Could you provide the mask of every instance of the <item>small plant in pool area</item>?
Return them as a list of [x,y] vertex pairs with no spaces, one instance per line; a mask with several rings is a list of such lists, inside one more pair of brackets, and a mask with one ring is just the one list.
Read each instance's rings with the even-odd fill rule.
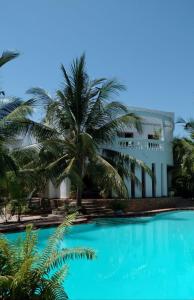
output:
[[49,239],[47,245],[41,253],[38,250],[38,233],[34,231],[32,225],[27,225],[25,239],[19,238],[15,241],[10,241],[3,235],[0,236],[0,299],[5,300],[39,299],[44,300],[60,300],[69,298],[63,287],[63,283],[68,271],[67,260],[77,258],[83,258],[92,259],[95,257],[95,253],[92,249],[84,248],[63,248],[60,243],[63,239],[65,234],[75,218],[76,214],[72,214],[67,217],[64,222],[60,225]]

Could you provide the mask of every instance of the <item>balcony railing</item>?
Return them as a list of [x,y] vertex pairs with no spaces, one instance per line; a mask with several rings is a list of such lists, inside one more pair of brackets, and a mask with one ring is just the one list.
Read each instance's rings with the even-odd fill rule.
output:
[[160,140],[142,139],[138,139],[130,138],[132,139],[126,138],[118,138],[116,143],[119,148],[127,148],[133,150],[141,150],[160,151],[164,151],[165,142]]

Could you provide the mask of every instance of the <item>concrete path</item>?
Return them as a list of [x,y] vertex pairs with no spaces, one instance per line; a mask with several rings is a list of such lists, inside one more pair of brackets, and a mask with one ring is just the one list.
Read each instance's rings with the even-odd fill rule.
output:
[[[9,222],[7,223],[3,223],[2,217],[0,220],[0,233],[13,232],[25,230],[26,225],[29,224],[33,224],[35,229],[60,225],[63,221],[64,217],[59,216],[55,216],[51,215],[44,216],[40,215],[32,216],[22,216],[21,221],[21,223],[17,223],[15,218],[14,218]],[[194,206],[183,206],[185,207],[180,207],[168,208],[153,210],[136,212],[132,212],[119,214],[108,215],[102,214],[97,214],[78,216],[76,220],[75,219],[74,224],[77,224],[86,223],[93,220],[93,219],[100,218],[114,218],[121,217],[125,218],[129,217],[133,217],[150,216],[155,215],[159,213],[163,213],[172,211],[187,210],[194,210]]]

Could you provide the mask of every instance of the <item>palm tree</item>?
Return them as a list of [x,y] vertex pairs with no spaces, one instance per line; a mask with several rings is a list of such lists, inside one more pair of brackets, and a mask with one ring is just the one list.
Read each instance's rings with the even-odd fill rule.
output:
[[177,123],[179,123],[183,124],[185,131],[188,132],[191,138],[194,139],[194,119],[191,118],[191,119],[187,121],[182,118],[179,118],[177,121]]
[[84,258],[91,259],[95,258],[95,253],[92,249],[84,248],[64,248],[60,246],[60,241],[64,240],[64,234],[66,234],[69,226],[75,218],[75,214],[74,214],[67,217],[64,222],[57,228],[55,232],[49,239],[46,247],[40,252],[37,247],[38,237],[37,231],[33,231],[32,225],[28,225],[26,229],[26,234],[24,239],[20,238],[14,242],[7,240],[5,236],[1,235],[0,240],[0,298],[3,300],[19,300],[23,299],[28,300],[39,299],[44,300],[60,300],[68,298],[63,286],[63,283],[68,271],[68,267],[66,261],[70,259]]
[[124,178],[131,177],[137,181],[135,174],[131,172],[129,167],[131,163],[143,168],[151,174],[150,170],[146,167],[144,163],[136,160],[128,155],[122,154],[115,150],[110,150],[110,146],[118,132],[123,130],[128,126],[134,126],[141,132],[141,125],[140,118],[134,114],[129,112],[126,106],[117,101],[113,100],[124,87],[115,79],[108,80],[104,78],[91,80],[86,72],[85,57],[83,54],[80,58],[73,61],[69,73],[62,64],[61,68],[64,80],[64,87],[60,90],[58,90],[54,99],[44,90],[40,88],[34,88],[27,91],[36,99],[41,100],[46,107],[46,115],[43,122],[44,128],[52,129],[52,134],[46,137],[43,135],[37,138],[40,155],[47,158],[47,163],[46,170],[57,184],[67,177],[70,178],[71,182],[76,186],[77,192],[77,205],[81,207],[81,203],[83,188],[83,179],[88,175],[92,180],[103,192],[108,193],[112,192],[119,197],[128,197],[128,194]]
[[[0,100],[0,167],[0,210],[0,214],[2,215],[6,222],[10,216],[10,210],[6,209],[12,206],[18,213],[18,222],[20,218],[21,209],[26,199],[24,201],[24,197],[18,197],[18,194],[23,191],[24,185],[24,178],[26,182],[26,176],[22,178],[18,173],[20,166],[18,162],[13,155],[13,148],[17,146],[20,139],[24,137],[26,131],[31,122],[27,117],[30,115],[33,109],[33,101],[29,100],[24,102],[20,99],[16,98],[4,98]],[[20,181],[21,184],[16,184],[16,181]],[[15,178],[14,183],[10,178]],[[16,189],[12,189],[13,185],[14,188],[19,187]],[[14,196],[14,199],[11,197]]]
[[[14,59],[19,56],[19,53],[18,52],[8,51],[4,51],[0,57],[0,68],[5,64],[10,61]],[[2,89],[0,92],[0,96],[1,95],[5,96],[5,93]]]
[[182,139],[175,138],[173,148],[174,161],[173,180],[173,185],[177,194],[182,196],[185,197],[185,196],[190,197],[194,197],[194,142],[191,140],[186,138]]
[[[37,131],[41,133],[44,129],[42,125],[39,129],[39,124],[31,120],[31,116],[34,110],[35,105],[37,107],[39,104],[32,99],[25,101],[18,98],[12,97],[5,97],[4,91],[0,91],[0,186],[1,190],[0,203],[0,211],[5,214],[7,205],[10,201],[10,195],[9,174],[13,172],[15,173],[22,167],[21,160],[24,161],[25,157],[23,151],[21,154],[18,150],[18,155],[13,155],[13,149],[19,146],[25,137],[27,135]],[[5,51],[0,57],[0,67],[17,57],[18,57],[19,53],[15,52]],[[31,169],[31,177],[28,172],[26,171],[24,176],[22,171],[20,175],[17,173],[17,180],[20,180],[22,187],[26,186],[26,182],[28,183],[32,183],[32,179],[35,178],[34,172],[33,173]],[[15,202],[15,209],[17,205],[18,213],[21,209],[21,200],[24,197],[19,197],[20,201]],[[16,178],[15,174],[11,174],[12,178]],[[5,215],[5,220],[7,221],[7,217]],[[9,186],[9,192],[7,187]],[[27,181],[30,177],[30,180]],[[37,173],[36,176],[37,179]],[[12,184],[13,187],[13,181]]]
[[187,122],[186,122],[184,127],[187,132],[189,132],[190,135],[193,140],[194,138],[194,119],[191,119]]
[[[6,169],[14,169],[15,167],[15,165],[13,161],[10,157],[8,153],[8,149],[5,148],[5,142],[6,138],[5,133],[1,127],[0,130],[0,164],[1,166],[0,171],[0,175],[1,177],[3,173],[4,174]],[[0,57],[0,68],[5,64],[10,61],[18,57],[19,53],[15,52],[8,51],[4,51]],[[0,106],[0,127],[2,124],[2,120],[6,114],[6,105],[3,106],[3,102],[1,99]],[[5,95],[4,91],[0,91],[0,95]]]
[[[16,165],[13,159],[10,154],[12,148],[17,145],[19,136],[24,131],[24,127],[27,131],[27,126],[28,120],[26,117],[31,114],[33,107],[32,108],[33,100],[23,101],[17,98],[7,98],[5,99],[0,99],[0,166],[1,164],[0,175],[3,176],[6,171],[15,170],[17,169]],[[26,123],[21,123],[26,119]],[[30,124],[32,122],[29,120]]]

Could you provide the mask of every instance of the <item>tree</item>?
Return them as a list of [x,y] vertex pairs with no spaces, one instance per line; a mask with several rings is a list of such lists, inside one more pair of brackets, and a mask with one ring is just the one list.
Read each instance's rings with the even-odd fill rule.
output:
[[19,140],[19,135],[23,133],[27,128],[27,126],[30,126],[31,121],[27,119],[27,116],[31,114],[33,109],[33,100],[23,101],[17,98],[13,98],[9,99],[7,98],[0,101],[0,166],[1,164],[0,172],[0,176],[4,176],[7,171],[16,171],[17,167],[11,155],[11,149],[17,145]]
[[[19,53],[18,52],[8,51],[4,51],[0,57],[0,68],[5,64],[19,56]],[[5,96],[5,92],[2,90],[0,90],[0,95],[1,95]]]
[[[10,154],[11,147],[12,147],[17,143],[18,135],[25,131],[30,126],[31,122],[26,118],[31,114],[33,110],[34,100],[22,101],[21,99],[12,97],[6,98],[8,97],[2,97],[0,100],[0,166],[1,164],[0,172],[0,176],[4,176],[7,171],[16,171],[17,167],[13,159]],[[4,51],[0,57],[0,68],[7,63],[12,60],[19,56],[19,52],[8,51]],[[5,95],[5,94],[2,90],[0,94]]]
[[187,122],[186,122],[184,127],[187,132],[189,132],[191,138],[194,139],[194,120],[192,119],[191,119]]
[[84,258],[91,259],[95,258],[95,253],[92,249],[84,248],[64,248],[60,246],[60,241],[64,240],[64,234],[66,234],[69,226],[75,218],[75,214],[71,214],[65,219],[64,223],[60,225],[49,239],[46,247],[40,252],[37,247],[38,245],[38,232],[31,230],[33,229],[32,225],[28,225],[26,229],[26,234],[24,239],[19,238],[14,242],[7,240],[5,236],[1,235],[0,240],[0,296],[2,300],[19,300],[23,299],[28,300],[38,299],[45,300],[60,300],[68,298],[63,286],[63,283],[68,271],[68,267],[65,262],[70,259]]
[[7,197],[10,208],[10,210],[11,216],[16,214],[17,218],[17,221],[20,222],[21,220],[21,215],[25,210],[27,207],[28,201],[27,203],[28,196],[30,191],[28,189],[24,179],[23,178],[18,172],[17,176],[14,172],[9,172],[6,174],[7,188]]
[[[43,126],[39,129],[39,124],[30,119],[35,107],[39,105],[35,100],[31,99],[24,101],[22,99],[14,97],[5,97],[4,91],[0,91],[0,95],[4,95],[0,99],[0,187],[1,191],[0,204],[0,210],[6,221],[7,221],[7,216],[8,206],[10,208],[10,199],[10,191],[12,191],[12,197],[14,189],[10,188],[16,183],[16,179],[20,181],[20,188],[15,188],[15,194],[18,189],[21,192],[23,188],[30,184],[35,177],[38,178],[37,174],[32,170],[27,170],[23,172],[24,176],[22,178],[22,171],[19,177],[18,171],[22,166],[21,161],[25,161],[24,151],[17,151],[17,155],[13,155],[13,149],[18,148],[23,142],[28,134],[30,135],[34,132],[42,132]],[[16,52],[5,51],[0,57],[0,69],[5,64],[15,58],[20,54]],[[15,196],[12,205],[14,202],[14,208],[19,212],[23,206],[24,198],[22,197],[17,197],[17,202]],[[17,173],[17,177],[12,173],[12,179],[15,178],[14,184],[13,181],[11,187],[9,184],[9,192],[8,189],[8,182],[9,182],[7,174],[11,172]],[[19,182],[17,182],[17,186],[19,187]],[[31,176],[28,175],[31,171]]]
[[193,138],[194,140],[194,119],[191,118],[191,119],[187,121],[182,118],[179,118],[177,122],[178,123],[182,124],[183,125],[186,132],[189,133],[189,134],[192,140]]
[[138,180],[130,170],[130,162],[145,169],[151,175],[150,169],[146,167],[144,163],[136,160],[128,155],[124,155],[115,150],[109,150],[118,132],[123,130],[128,126],[134,126],[141,132],[141,125],[140,118],[134,114],[129,112],[126,106],[117,101],[113,100],[124,87],[115,79],[108,80],[104,78],[91,80],[86,72],[85,61],[85,57],[83,54],[80,58],[73,61],[69,73],[62,64],[61,68],[64,80],[64,89],[58,90],[54,99],[44,90],[40,88],[34,88],[27,91],[36,99],[41,100],[46,109],[46,115],[43,123],[43,127],[53,131],[51,134],[41,135],[37,138],[37,144],[40,149],[40,155],[46,158],[48,164],[46,168],[52,179],[58,184],[68,176],[77,189],[77,205],[81,206],[82,193],[83,189],[83,180],[85,176],[90,176],[92,180],[103,192],[108,193],[112,192],[119,197],[128,197],[128,194],[124,179],[126,177],[133,177],[138,183]]
[[[1,128],[3,124],[3,120],[6,115],[6,105],[3,104],[3,100],[1,100],[0,105],[0,166],[1,164],[0,172],[0,176],[3,176],[1,175],[6,173],[4,172],[8,169],[14,169],[15,167],[15,165],[12,159],[10,158],[8,149],[6,149],[5,144],[6,138],[5,133],[3,130],[3,128]],[[15,52],[8,51],[4,51],[0,57],[0,68],[5,64],[14,59],[17,57],[18,57],[19,53]],[[5,95],[5,93],[4,91],[0,91],[0,95]]]
[[173,179],[173,185],[175,189],[176,194],[185,197],[194,197],[194,142],[191,140],[186,138],[182,139],[175,138],[173,145],[174,162]]

